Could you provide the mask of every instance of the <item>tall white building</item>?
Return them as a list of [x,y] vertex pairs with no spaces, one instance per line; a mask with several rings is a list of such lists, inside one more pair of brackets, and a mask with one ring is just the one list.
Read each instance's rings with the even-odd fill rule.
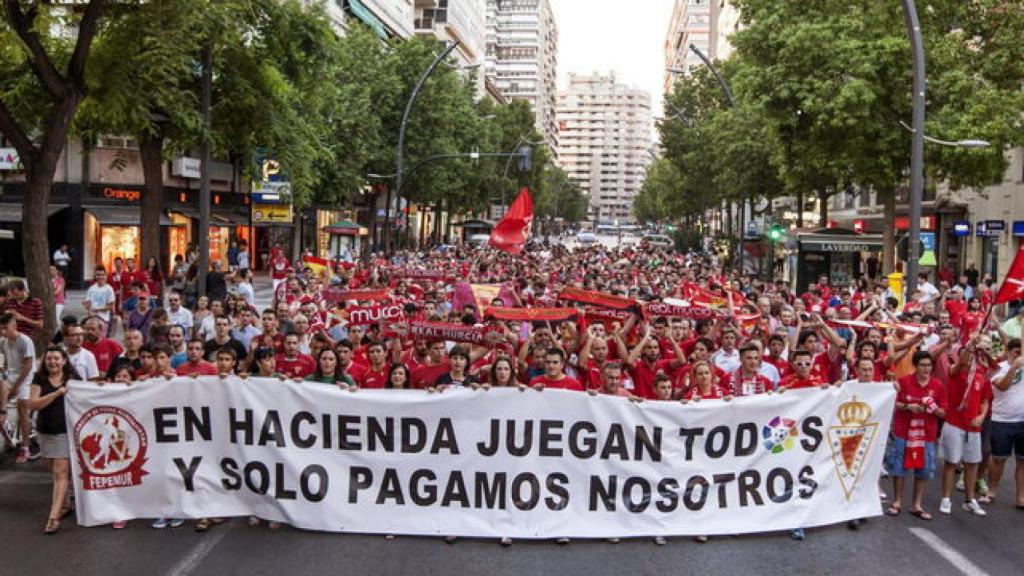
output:
[[740,30],[740,11],[733,0],[712,0],[712,26],[714,45],[713,53],[716,60],[727,60],[735,50],[731,42],[731,35]]
[[537,131],[543,135],[552,153],[557,153],[558,128],[556,122],[557,81],[556,72],[558,41],[558,30],[549,0],[486,0],[486,54],[485,75],[508,100],[528,100],[535,114]]
[[[716,4],[721,0],[676,0],[665,41],[664,54],[666,69],[674,69],[686,71],[703,65],[700,59],[689,47],[691,43],[711,59],[716,59],[717,40],[713,40],[712,3]],[[673,74],[666,70],[665,83],[665,93],[672,93]]]
[[[432,35],[445,42],[459,41],[459,46],[453,53],[461,67],[477,66],[483,68],[485,49],[485,0],[415,0],[416,17],[414,23],[416,35]],[[484,92],[484,80],[483,69],[476,70],[476,95],[481,96]]]
[[617,83],[614,75],[569,75],[569,86],[558,93],[558,161],[573,182],[580,186],[589,201],[589,219],[600,223],[631,222],[635,220],[632,211],[633,198],[638,194],[651,161],[652,127],[651,96],[646,92]]

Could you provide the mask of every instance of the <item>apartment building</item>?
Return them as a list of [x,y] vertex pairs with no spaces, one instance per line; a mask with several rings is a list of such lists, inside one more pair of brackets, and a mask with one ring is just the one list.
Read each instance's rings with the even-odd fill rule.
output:
[[665,93],[672,93],[673,75],[668,69],[688,71],[692,68],[704,65],[698,57],[689,47],[691,43],[711,59],[716,58],[715,51],[717,44],[713,39],[712,18],[712,5],[720,0],[676,0],[670,21],[664,47],[664,55],[666,71],[665,78]]
[[647,92],[629,87],[617,82],[614,75],[595,74],[588,75],[570,74],[568,87],[558,92],[558,159],[561,166],[589,199],[589,219],[598,223],[633,222],[632,204],[641,187],[648,167],[651,162],[652,128],[651,98]]
[[486,25],[485,40],[486,48],[485,77],[509,100],[524,100],[529,102],[535,114],[537,131],[542,134],[552,154],[557,152],[558,128],[556,122],[558,30],[549,0],[486,0]]
[[485,92],[485,81],[483,70],[476,69],[483,65],[485,50],[485,0],[415,0],[416,17],[414,21],[415,32],[419,35],[432,35],[447,43],[458,41],[459,45],[453,53],[459,65],[467,75],[472,69],[476,75],[476,96],[482,96]]
[[382,38],[396,37],[406,39],[414,34],[414,0],[303,0],[307,4],[322,3],[328,17],[336,29],[343,30],[349,18],[363,23],[372,29]]

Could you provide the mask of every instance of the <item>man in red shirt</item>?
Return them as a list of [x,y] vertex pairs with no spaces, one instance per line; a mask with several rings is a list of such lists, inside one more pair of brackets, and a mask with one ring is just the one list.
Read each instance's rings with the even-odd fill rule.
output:
[[95,357],[98,370],[102,373],[106,373],[114,359],[118,357],[123,351],[121,345],[111,339],[101,337],[102,330],[101,321],[94,316],[87,319],[83,325],[85,337],[82,347],[92,353]]
[[43,327],[43,310],[41,300],[37,298],[30,298],[27,286],[23,280],[16,279],[9,282],[8,286],[10,298],[5,301],[1,312],[11,312],[17,322],[17,331],[31,338],[35,332]]
[[360,382],[368,366],[364,364],[354,362],[353,351],[354,346],[350,340],[346,339],[342,339],[336,346],[336,350],[338,354],[340,366],[356,383]]
[[772,383],[770,379],[760,373],[761,361],[761,352],[757,345],[748,343],[740,349],[741,365],[737,370],[727,375],[719,384],[730,396],[747,396],[766,393],[772,389]]
[[792,373],[792,368],[790,364],[782,355],[786,346],[786,340],[784,336],[780,334],[773,334],[769,337],[768,346],[769,353],[763,357],[764,361],[774,366],[778,371],[780,380],[785,378]]
[[945,409],[947,400],[945,388],[942,383],[932,377],[933,360],[927,352],[920,351],[911,358],[916,371],[899,379],[892,429],[893,440],[886,456],[886,468],[893,480],[893,500],[886,513],[893,516],[900,514],[905,476],[914,472],[913,502],[909,512],[925,521],[933,517],[923,509],[923,499],[927,481],[934,477],[936,465],[935,444],[938,433],[938,421],[946,416]]
[[547,349],[544,362],[545,366],[545,370],[544,374],[533,378],[529,383],[530,386],[540,390],[547,388],[563,389],[577,391],[584,391],[583,386],[574,378],[568,376],[564,373],[565,357],[565,353],[561,349],[552,347]]
[[813,363],[812,358],[812,353],[804,349],[798,349],[792,355],[792,365],[794,372],[780,381],[778,391],[783,392],[789,389],[814,388],[815,387],[824,388],[828,388],[828,383],[817,375],[812,372]]
[[204,360],[204,342],[200,339],[193,339],[188,342],[186,350],[187,358],[186,362],[178,366],[175,373],[180,376],[214,376],[219,374],[215,364]]
[[685,360],[681,349],[669,331],[669,337],[672,342],[676,358],[669,360],[661,359],[660,345],[653,338],[650,324],[648,324],[644,337],[636,347],[631,352],[627,361],[634,384],[634,394],[646,399],[655,399],[656,395],[654,390],[655,378],[659,370],[669,375],[682,366]]
[[[599,325],[591,325],[588,329],[588,336],[580,352],[579,363],[582,383],[589,390],[601,388],[604,368],[610,360],[608,341],[600,335],[603,329],[599,330]],[[626,377],[622,383],[625,390],[630,393],[634,388],[634,383]],[[614,337],[617,346],[622,342],[617,333]]]
[[314,372],[316,368],[316,363],[310,355],[302,354],[299,350],[299,336],[293,332],[284,337],[283,346],[283,352],[277,355],[275,361],[277,371],[288,378],[297,379],[302,379]]
[[367,348],[370,364],[359,380],[356,380],[360,387],[370,389],[384,389],[388,379],[389,371],[386,352],[383,343],[375,341],[369,344]]
[[952,513],[951,499],[957,467],[962,463],[964,470],[964,497],[963,510],[978,516],[987,516],[977,501],[975,492],[979,465],[983,459],[981,429],[993,397],[991,385],[987,376],[994,364],[987,352],[991,344],[987,336],[981,336],[961,349],[957,362],[951,370],[947,386],[945,422],[939,440],[940,454],[944,461],[942,484],[942,496],[939,512],[948,515]]

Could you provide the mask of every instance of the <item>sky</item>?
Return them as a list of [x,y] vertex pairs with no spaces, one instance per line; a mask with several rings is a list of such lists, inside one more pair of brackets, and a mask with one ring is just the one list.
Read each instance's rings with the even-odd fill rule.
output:
[[650,92],[652,99],[652,114],[660,117],[664,74],[664,56],[663,47],[674,0],[550,0],[559,31],[558,64],[558,85],[560,90],[567,85],[569,73],[614,72],[619,82]]

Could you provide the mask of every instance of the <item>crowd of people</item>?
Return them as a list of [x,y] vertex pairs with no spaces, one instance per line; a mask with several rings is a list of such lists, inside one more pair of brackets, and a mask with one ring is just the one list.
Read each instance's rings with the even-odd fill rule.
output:
[[[885,513],[896,517],[904,510],[924,521],[933,519],[924,504],[925,485],[941,473],[940,514],[953,514],[954,490],[963,490],[962,512],[980,517],[993,502],[1008,459],[1014,459],[1016,509],[1024,509],[1024,361],[1021,351],[1024,308],[989,311],[994,287],[991,279],[943,277],[935,286],[926,273],[907,300],[882,280],[833,286],[825,276],[796,294],[786,281],[763,281],[725,270],[714,256],[640,245],[619,248],[542,246],[514,256],[484,247],[451,246],[362,262],[340,262],[316,275],[276,250],[269,264],[274,278],[272,303],[258,310],[245,254],[226,273],[214,264],[215,289],[191,293],[183,280],[196,276],[188,261],[179,261],[168,286],[153,261],[140,271],[129,258],[109,271],[98,267],[83,304],[85,317],[62,316],[58,332],[38,360],[32,339],[42,328],[42,306],[19,279],[0,288],[0,342],[5,360],[0,419],[8,420],[8,398],[18,415],[16,465],[41,455],[48,462],[54,477],[53,498],[45,530],[52,534],[71,510],[68,442],[62,402],[71,378],[124,387],[152,377],[237,375],[299,380],[351,392],[361,389],[420,389],[438,394],[452,387],[574,390],[584,394],[621,396],[626,401],[726,402],[735,397],[842,385],[850,381],[892,383],[898,392],[884,469],[893,482]],[[376,304],[399,305],[406,320],[477,329],[484,337],[465,341],[414,337],[406,324],[382,321],[367,324],[353,321],[353,309]],[[554,320],[504,319],[495,310],[577,308],[574,316]],[[501,286],[482,302],[474,285]],[[152,527],[181,526],[183,519],[161,518]],[[207,530],[221,519],[198,519],[195,530]],[[29,449],[33,412],[39,452]],[[913,476],[909,505],[905,505],[904,482]],[[668,304],[666,316],[653,313],[653,304]],[[798,528],[791,537],[802,540],[806,533]]]

